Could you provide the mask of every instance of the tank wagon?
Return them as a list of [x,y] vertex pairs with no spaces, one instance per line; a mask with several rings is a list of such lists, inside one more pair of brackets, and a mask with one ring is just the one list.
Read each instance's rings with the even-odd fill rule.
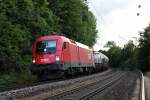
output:
[[105,55],[100,52],[96,51],[93,51],[94,59],[95,67],[96,71],[102,71],[108,69],[109,65],[109,58]]
[[[82,73],[86,72],[87,73],[91,73],[97,69],[99,70],[102,69],[106,68],[105,63],[106,63],[108,62],[108,58],[104,55],[102,53],[94,52],[93,54],[93,50],[89,47],[85,45],[70,39],[63,36],[51,35],[50,36],[46,36],[36,39],[32,46],[32,53],[33,61],[31,67],[31,72],[34,74],[38,75],[39,78],[51,77],[53,78],[55,76],[61,77],[65,75],[73,75],[77,73]],[[102,67],[104,68],[97,68],[99,67],[103,66]]]

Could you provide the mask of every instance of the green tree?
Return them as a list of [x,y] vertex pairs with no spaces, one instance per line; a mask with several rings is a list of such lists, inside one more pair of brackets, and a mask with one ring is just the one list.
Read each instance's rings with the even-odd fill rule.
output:
[[90,12],[88,7],[87,4],[83,3],[83,1],[81,0],[67,0],[69,1],[63,0],[49,0],[49,7],[54,13],[56,15],[59,17],[59,23],[61,26],[61,32],[65,34],[68,37],[77,41],[88,45],[92,47],[96,41],[97,34],[96,25],[96,20],[93,14]]
[[139,57],[138,58],[140,65],[139,65],[143,71],[145,71],[150,70],[150,25],[146,28],[145,28],[144,32],[139,33],[141,34],[140,40],[139,43],[140,41],[139,48]]
[[131,58],[134,52],[135,46],[133,43],[133,41],[129,41],[125,46],[124,44],[124,48],[122,50],[121,55],[122,61],[124,61],[128,59],[129,58]]
[[109,49],[106,53],[106,56],[107,54],[110,60],[110,63],[112,67],[116,67],[124,69],[128,68],[129,69],[136,69],[138,64],[137,61],[138,54],[138,50],[133,43],[133,41],[130,41],[126,44],[125,44],[123,48],[118,47],[114,41],[108,41],[105,46],[105,47],[109,47]]
[[113,41],[108,41],[105,45],[104,47],[109,48],[115,47],[116,45],[117,44]]
[[109,60],[109,62],[111,66],[116,68],[117,67],[118,67],[121,61],[121,58],[120,57],[122,49],[118,46],[115,45],[117,44],[113,41],[108,41],[105,46],[109,47],[108,52],[107,50],[105,54],[108,56]]
[[122,49],[120,57],[121,57],[120,67],[124,68],[135,69],[137,68],[137,62],[136,64],[137,60],[137,49],[133,43],[134,42],[130,40],[126,45],[125,44],[123,49]]
[[0,1],[0,36],[1,34],[0,41],[0,57],[1,55],[0,62],[1,65],[0,68],[2,72],[3,70],[9,72],[9,70],[17,71],[20,72],[20,71],[25,69],[30,64],[31,60],[31,42],[36,38],[41,36],[48,35],[50,31],[55,30],[59,30],[59,25],[57,25],[58,19],[52,12],[50,9],[48,9],[47,1],[43,0],[36,1],[28,0],[4,0]]

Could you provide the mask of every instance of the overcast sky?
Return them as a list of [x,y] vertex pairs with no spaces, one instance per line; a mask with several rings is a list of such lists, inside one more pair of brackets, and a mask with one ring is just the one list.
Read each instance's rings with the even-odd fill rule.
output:
[[[134,40],[135,42],[135,38],[132,37],[139,37],[139,31],[143,31],[143,30],[150,22],[150,0],[88,0],[90,8],[90,9],[94,14],[97,20],[97,25],[98,35],[97,42],[94,47],[95,50],[103,49],[103,47],[106,43],[108,41],[114,41],[118,44],[116,45],[122,46],[128,42],[130,40]],[[141,8],[138,8],[138,5],[141,5]],[[140,13],[139,17],[138,15],[137,17],[137,13]]]

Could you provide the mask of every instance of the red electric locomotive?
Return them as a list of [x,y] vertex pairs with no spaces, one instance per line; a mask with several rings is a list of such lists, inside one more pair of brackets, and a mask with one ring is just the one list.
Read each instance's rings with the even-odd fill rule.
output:
[[74,41],[63,36],[49,35],[51,36],[45,36],[37,39],[33,44],[32,48],[32,52],[33,62],[31,68],[31,72],[32,72],[40,77],[52,76],[52,77],[57,74],[57,75],[61,76],[65,74],[73,74],[77,72],[91,72],[94,68],[95,67],[94,62],[93,53],[92,49],[85,45]]

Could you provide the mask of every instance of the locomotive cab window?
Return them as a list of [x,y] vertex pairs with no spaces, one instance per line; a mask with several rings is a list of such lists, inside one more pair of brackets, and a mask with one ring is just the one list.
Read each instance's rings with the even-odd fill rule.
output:
[[56,49],[56,40],[47,40],[45,41],[41,41],[36,44],[36,52],[37,54],[50,53],[55,53]]

